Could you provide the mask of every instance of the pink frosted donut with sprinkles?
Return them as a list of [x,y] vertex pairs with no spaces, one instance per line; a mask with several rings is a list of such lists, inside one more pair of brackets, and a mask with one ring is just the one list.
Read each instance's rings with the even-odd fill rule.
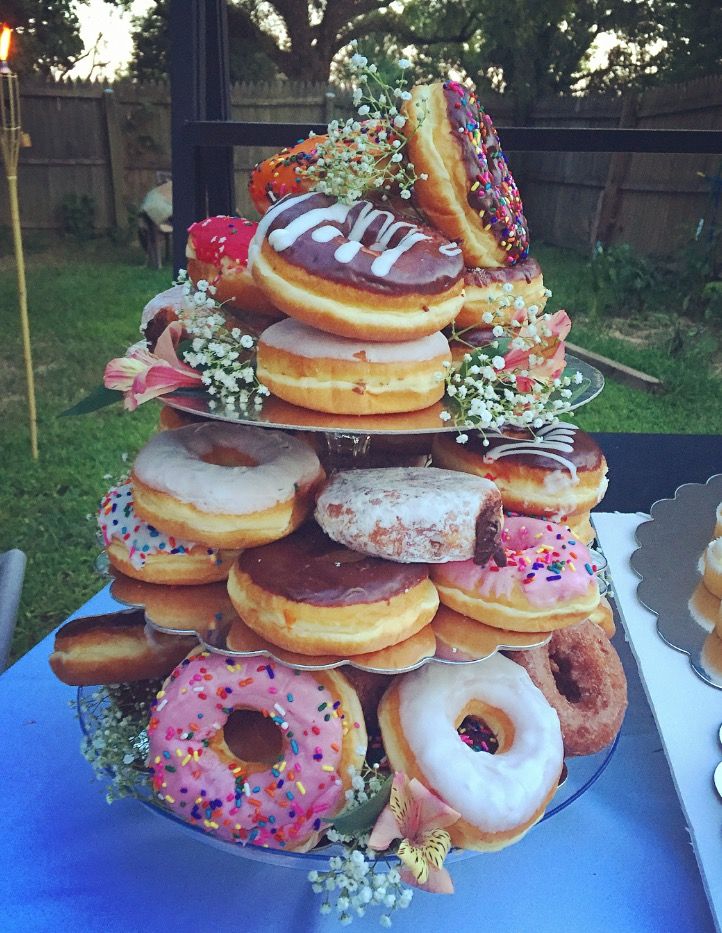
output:
[[316,844],[323,830],[323,822],[343,810],[353,771],[360,769],[366,754],[367,736],[358,696],[344,676],[336,671],[301,672],[264,659],[233,657],[199,651],[192,653],[173,671],[154,701],[148,728],[149,749],[148,764],[156,797],[180,818],[228,842],[304,852]]
[[501,535],[506,557],[506,566],[498,566],[493,559],[483,568],[469,560],[436,565],[432,569],[432,578],[443,604],[471,618],[497,628],[526,632],[551,631],[569,626],[586,619],[599,606],[600,594],[594,559],[587,547],[577,540],[568,527],[543,520],[524,517],[508,517]]
[[139,517],[135,511],[132,485],[128,480],[112,487],[101,501],[97,515],[98,525],[110,564],[117,570],[129,577],[151,583],[182,585],[209,583],[227,579],[230,568],[241,551],[215,548],[167,534]]

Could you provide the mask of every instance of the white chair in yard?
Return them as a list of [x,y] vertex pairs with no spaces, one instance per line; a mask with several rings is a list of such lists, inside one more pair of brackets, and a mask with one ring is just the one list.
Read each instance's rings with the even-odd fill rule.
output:
[[26,562],[26,555],[21,550],[13,549],[0,554],[0,673],[6,668],[10,652],[10,648],[17,619],[18,610],[25,572]]

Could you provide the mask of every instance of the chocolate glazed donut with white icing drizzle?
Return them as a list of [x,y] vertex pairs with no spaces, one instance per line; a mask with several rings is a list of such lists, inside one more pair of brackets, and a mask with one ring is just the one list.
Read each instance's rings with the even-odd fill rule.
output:
[[263,216],[249,250],[249,264],[255,281],[274,304],[293,317],[329,333],[376,341],[411,340],[434,333],[452,321],[463,304],[463,262],[460,248],[429,227],[422,227],[384,205],[365,200],[346,205],[320,193],[308,193],[283,198]]

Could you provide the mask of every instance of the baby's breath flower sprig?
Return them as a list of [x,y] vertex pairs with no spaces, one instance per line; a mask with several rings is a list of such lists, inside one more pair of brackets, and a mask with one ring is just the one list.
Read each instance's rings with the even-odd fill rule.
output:
[[239,411],[246,414],[251,410],[258,411],[270,391],[258,381],[256,370],[256,339],[228,322],[222,311],[222,306],[214,299],[215,287],[202,279],[193,286],[184,270],[180,270],[177,283],[183,285],[188,297],[188,309],[182,312],[181,319],[191,342],[190,348],[183,350],[183,359],[190,366],[201,371],[203,384],[210,398],[208,404],[209,409],[227,412]]
[[140,684],[101,687],[88,696],[82,695],[77,710],[84,732],[81,748],[83,754],[92,766],[97,778],[106,783],[106,800],[110,803],[123,797],[148,797],[151,791],[149,776],[145,766],[148,749],[146,728],[150,714],[150,705],[160,686],[160,681]]
[[[414,165],[406,158],[405,149],[408,140],[407,119],[401,111],[404,102],[412,99],[405,73],[411,63],[401,58],[397,63],[399,74],[392,86],[364,56],[354,52],[349,64],[359,83],[353,89],[353,103],[358,115],[343,122],[334,119],[328,126],[327,138],[318,142],[316,161],[308,169],[308,174],[315,180],[314,189],[347,203],[358,201],[366,191],[378,190],[386,194],[396,186],[402,199],[410,199],[414,184],[425,175],[417,175]],[[425,110],[418,114],[418,123],[424,122]]]

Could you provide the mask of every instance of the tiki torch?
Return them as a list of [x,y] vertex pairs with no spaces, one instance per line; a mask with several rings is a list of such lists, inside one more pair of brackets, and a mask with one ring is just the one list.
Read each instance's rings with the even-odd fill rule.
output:
[[17,172],[21,135],[20,109],[18,79],[8,64],[13,29],[5,24],[0,24],[0,148],[3,158],[8,186],[11,223],[17,272],[19,306],[27,391],[31,449],[33,460],[38,458],[37,423],[34,381],[32,362],[24,258],[22,242],[17,185]]

